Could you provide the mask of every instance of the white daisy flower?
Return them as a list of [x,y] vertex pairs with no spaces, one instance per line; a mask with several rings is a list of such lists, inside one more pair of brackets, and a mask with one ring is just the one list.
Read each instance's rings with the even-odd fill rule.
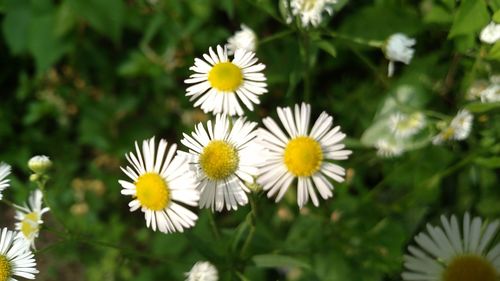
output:
[[481,90],[480,96],[481,102],[485,103],[494,102],[499,102],[500,100],[500,84],[492,84],[487,87],[487,88],[482,91]]
[[28,205],[22,206],[15,206],[18,210],[15,217],[18,221],[15,226],[19,233],[18,235],[29,243],[34,250],[35,248],[35,238],[37,238],[39,234],[40,226],[43,224],[42,215],[50,210],[48,207],[42,208],[43,195],[41,191],[37,189],[30,194],[28,201]]
[[24,240],[16,238],[17,236],[16,232],[8,230],[7,228],[2,228],[0,231],[0,281],[16,281],[15,276],[16,276],[28,279],[35,279],[35,275],[39,272],[36,268],[36,262],[33,254]]
[[[316,27],[322,22],[324,13],[331,15],[333,14],[333,4],[337,4],[337,0],[290,0],[290,6],[292,15],[300,17],[301,22],[304,28],[310,25]],[[291,16],[290,20],[286,20],[291,22]]]
[[396,137],[401,138],[407,138],[412,136],[416,134],[424,127],[426,122],[424,114],[420,112],[415,112],[409,115],[398,112],[390,116],[389,121],[389,126],[391,130],[395,135]]
[[51,168],[52,164],[51,160],[47,156],[43,155],[39,155],[32,157],[28,162],[28,167],[34,172],[38,174],[44,174],[47,170]]
[[394,64],[396,61],[401,62],[405,64],[409,64],[414,54],[414,50],[412,47],[416,44],[416,40],[405,35],[401,33],[395,33],[388,38],[386,43],[383,49],[387,58],[390,61],[388,67],[388,76],[390,77],[393,75],[395,66]]
[[379,157],[386,158],[390,158],[399,156],[403,154],[404,152],[404,148],[401,144],[394,140],[383,139],[379,139],[375,144],[375,148],[377,149],[377,154]]
[[473,115],[469,111],[465,110],[460,110],[457,114],[448,125],[443,128],[440,133],[433,138],[433,144],[437,145],[450,140],[465,140],[469,136],[472,129]]
[[161,138],[156,154],[155,139],[142,141],[142,153],[137,143],[135,143],[136,153],[131,152],[125,155],[130,165],[121,169],[132,181],[119,180],[122,187],[121,194],[132,196],[133,200],[129,203],[130,211],[134,211],[140,208],[145,214],[146,225],[156,231],[156,229],[164,233],[183,232],[185,228],[190,228],[194,226],[197,219],[197,215],[182,205],[197,206],[199,196],[193,174],[189,169],[186,159],[179,156],[175,157],[177,145],[173,143],[167,151],[167,141]]
[[213,211],[222,211],[224,207],[228,210],[236,210],[238,205],[242,206],[248,203],[246,192],[250,191],[244,182],[252,183],[258,171],[257,165],[260,160],[260,148],[256,141],[256,122],[247,122],[244,117],[237,118],[232,122],[222,113],[215,116],[215,123],[209,120],[206,127],[201,123],[197,125],[191,135],[183,134],[185,138],[180,141],[189,149],[189,153],[180,151],[178,152],[189,159],[192,169],[196,171],[198,179],[198,189],[201,193],[200,208],[209,208]]
[[492,21],[488,25],[484,27],[480,34],[480,40],[485,43],[489,44],[493,44],[500,39],[500,24],[498,24]]
[[344,149],[345,145],[340,142],[347,136],[340,132],[340,126],[333,127],[333,118],[325,112],[321,113],[309,132],[311,108],[309,104],[304,103],[295,105],[295,112],[289,107],[276,109],[280,120],[287,133],[286,135],[277,123],[270,116],[262,120],[267,130],[262,128],[259,132],[266,156],[259,173],[258,183],[261,184],[269,197],[274,196],[277,192],[276,202],[280,201],[296,177],[298,181],[298,193],[297,202],[300,209],[305,205],[310,197],[315,207],[320,204],[315,190],[316,188],[323,200],[333,196],[333,186],[329,179],[333,179],[337,182],[344,182],[345,168],[331,162],[335,160],[345,160],[353,152]]
[[207,61],[195,58],[195,65],[189,68],[196,73],[190,75],[190,78],[185,80],[186,84],[195,84],[187,88],[186,96],[189,96],[191,101],[196,100],[194,107],[200,106],[204,112],[223,113],[230,115],[243,115],[243,110],[239,102],[239,99],[249,110],[253,111],[253,104],[260,104],[259,96],[267,92],[266,78],[261,71],[265,69],[265,65],[259,62],[254,53],[240,49],[236,50],[232,61],[229,60],[227,50],[217,45],[217,54],[210,46],[209,54],[203,54],[203,58]]
[[441,215],[442,226],[434,226],[427,224],[427,233],[420,233],[414,238],[417,245],[408,247],[409,254],[404,256],[404,264],[406,271],[402,273],[403,280],[442,281],[495,281],[500,279],[500,244],[490,247],[492,241],[497,232],[499,221],[497,220],[489,224],[485,223],[478,217],[471,219],[470,215],[466,213],[463,220],[463,230],[461,231],[456,216],[452,215],[450,220]]
[[217,281],[218,279],[218,272],[215,266],[210,263],[211,262],[203,261],[204,262],[200,261],[198,263],[197,261],[189,272],[185,273],[186,279],[186,281]]
[[6,177],[10,174],[11,170],[11,166],[5,163],[1,162],[0,165],[0,200],[3,198],[2,191],[9,187],[9,179],[6,179]]
[[237,49],[242,49],[251,52],[255,52],[257,48],[257,37],[254,31],[248,27],[244,24],[241,25],[241,30],[236,32],[234,35],[229,38],[226,46],[228,55],[233,55]]

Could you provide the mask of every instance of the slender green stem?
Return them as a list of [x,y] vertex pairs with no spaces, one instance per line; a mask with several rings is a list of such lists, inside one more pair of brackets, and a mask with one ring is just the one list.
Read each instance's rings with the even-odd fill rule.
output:
[[287,36],[294,33],[295,31],[291,29],[287,29],[264,38],[258,42],[258,44],[259,46],[273,41]]
[[331,31],[326,31],[322,34],[324,34],[331,37],[340,39],[356,43],[358,44],[376,48],[382,48],[385,42],[373,40],[368,40],[358,37],[354,37],[347,35]]
[[209,223],[211,227],[212,232],[215,238],[215,239],[219,240],[220,239],[220,235],[218,227],[217,227],[213,213],[210,211],[208,211],[209,215],[208,214],[209,222]]
[[15,208],[15,204],[12,202],[4,198],[1,200],[0,201],[1,202],[9,206],[10,207]]
[[311,70],[311,62],[310,43],[310,39],[307,33],[303,32],[301,35],[301,55],[304,68],[303,76],[304,82],[304,101],[309,102],[309,101],[311,97],[311,78],[310,74]]
[[255,222],[257,214],[257,209],[253,194],[251,194],[250,197],[250,202],[251,210],[249,214],[247,215],[247,219],[250,223],[249,222],[250,229],[248,235],[245,240],[245,241],[241,250],[241,256],[246,256],[249,247],[253,239],[255,232]]

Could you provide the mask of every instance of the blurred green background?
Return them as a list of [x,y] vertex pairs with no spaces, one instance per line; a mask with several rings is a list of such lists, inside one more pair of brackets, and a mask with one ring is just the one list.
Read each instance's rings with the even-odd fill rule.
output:
[[[37,241],[38,280],[184,280],[183,274],[198,260],[209,260],[218,267],[222,280],[400,280],[404,250],[427,222],[436,223],[441,214],[457,214],[460,218],[465,211],[492,219],[499,217],[500,120],[498,103],[486,105],[465,100],[466,93],[473,82],[499,73],[500,45],[482,45],[478,39],[479,32],[500,8],[500,0],[340,1],[333,17],[329,18],[317,29],[306,31],[295,23],[285,25],[277,1],[265,0],[30,0],[0,0],[1,39],[0,44],[0,160],[13,165],[12,186],[3,196],[19,204],[25,201],[31,188],[26,162],[35,154],[49,155],[54,163],[47,195],[53,211],[45,216],[46,228]],[[254,122],[265,116],[276,117],[275,108],[305,101],[312,103],[314,119],[325,109],[348,136],[347,145],[354,155],[339,164],[348,169],[347,182],[335,185],[335,196],[315,209],[311,204],[299,211],[292,188],[278,205],[261,193],[251,194],[257,203],[255,218],[249,215],[249,205],[236,211],[214,214],[220,234],[211,230],[208,210],[198,210],[200,218],[195,228],[183,234],[164,234],[147,229],[142,212],[128,212],[129,198],[120,195],[118,180],[125,177],[118,168],[125,163],[124,154],[132,149],[134,141],[156,136],[178,144],[183,132],[189,132],[196,123],[211,118],[193,107],[184,94],[193,59],[217,44],[223,44],[243,23],[252,28],[260,39],[257,56],[266,65],[269,93],[261,97],[261,105],[247,115]],[[436,147],[428,143],[437,131],[434,121],[407,147],[409,151],[399,158],[380,159],[371,145],[379,132],[374,127],[383,108],[404,91],[412,93],[408,104],[417,109],[452,116],[461,108],[467,107],[475,116],[473,131],[468,140]],[[410,65],[397,64],[395,78],[386,77],[387,62],[381,50],[357,43],[352,38],[381,41],[398,31],[417,39],[415,56]],[[13,227],[13,209],[0,204],[0,226]],[[250,231],[256,231],[248,251],[241,254],[242,246]],[[72,231],[65,238],[56,233],[63,230],[62,224]]]

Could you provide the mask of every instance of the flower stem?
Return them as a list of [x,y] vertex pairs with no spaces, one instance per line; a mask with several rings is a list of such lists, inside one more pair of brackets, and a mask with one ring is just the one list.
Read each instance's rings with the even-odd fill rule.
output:
[[248,212],[247,219],[249,222],[250,229],[248,235],[245,240],[245,241],[241,250],[241,256],[246,256],[249,247],[253,239],[255,232],[255,223],[257,210],[255,201],[253,197],[253,193],[249,196],[250,200],[251,210],[249,214]]

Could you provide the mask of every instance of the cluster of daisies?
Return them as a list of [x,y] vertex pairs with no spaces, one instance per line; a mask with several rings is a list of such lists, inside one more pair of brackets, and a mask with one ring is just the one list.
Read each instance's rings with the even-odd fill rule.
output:
[[[16,213],[15,218],[17,221],[15,225],[15,231],[10,230],[6,227],[0,228],[0,281],[15,281],[14,276],[30,279],[34,279],[38,272],[32,249],[35,249],[35,239],[38,237],[41,226],[43,224],[42,215],[50,210],[42,205],[43,198],[42,191],[36,189],[29,194],[28,203],[23,206],[12,204],[3,197],[3,191],[10,186],[10,181],[7,177],[11,172],[10,164],[0,163],[0,201],[7,202],[16,209]],[[45,156],[35,156],[28,161],[28,165],[33,172],[31,179],[34,181],[44,180],[46,170],[51,167],[51,161]]]

